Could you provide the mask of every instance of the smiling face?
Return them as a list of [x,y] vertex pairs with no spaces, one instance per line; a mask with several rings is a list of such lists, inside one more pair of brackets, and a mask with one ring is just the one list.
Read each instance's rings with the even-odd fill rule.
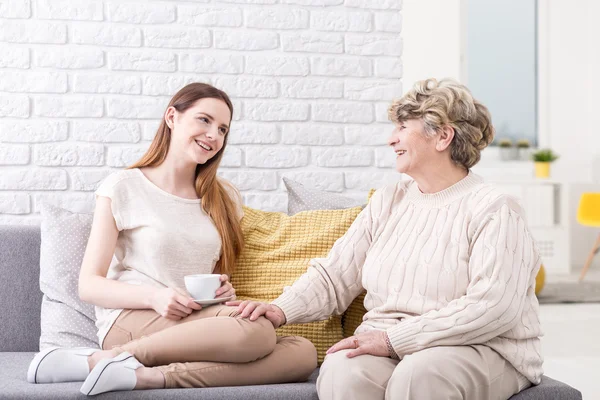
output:
[[213,157],[222,149],[225,138],[229,131],[229,126],[231,119],[231,113],[226,103],[220,99],[210,98],[203,98],[196,101],[193,105],[183,112],[178,112],[174,107],[170,107],[165,114],[165,120],[172,132],[170,150],[176,152],[177,155],[197,164],[204,164]]
[[436,148],[436,138],[429,136],[425,130],[424,124],[421,119],[411,119],[394,124],[395,128],[391,136],[388,140],[388,143],[396,154],[396,170],[413,177],[423,171],[426,167],[428,163],[436,162],[441,153]]

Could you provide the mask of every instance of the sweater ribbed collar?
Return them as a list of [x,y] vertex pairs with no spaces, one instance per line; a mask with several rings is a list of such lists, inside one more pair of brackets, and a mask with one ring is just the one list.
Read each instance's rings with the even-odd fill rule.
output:
[[420,191],[416,182],[412,180],[409,185],[406,196],[406,200],[415,204],[427,207],[442,207],[457,199],[462,197],[471,192],[479,185],[483,183],[483,179],[479,176],[469,171],[468,175],[453,185],[441,191],[430,194],[425,194]]

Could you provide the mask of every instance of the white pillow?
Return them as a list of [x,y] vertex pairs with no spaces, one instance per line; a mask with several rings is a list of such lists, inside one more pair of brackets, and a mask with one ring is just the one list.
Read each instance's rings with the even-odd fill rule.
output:
[[80,300],[78,294],[78,284],[79,272],[91,227],[92,219],[92,214],[85,214],[75,213],[47,204],[42,204],[41,213],[40,288],[44,295],[42,300],[40,350],[53,346],[64,347],[98,347],[94,306]]
[[293,215],[299,212],[314,210],[323,210],[342,209],[360,206],[364,207],[366,202],[357,200],[337,194],[332,193],[312,188],[307,188],[300,183],[284,177],[283,180],[288,193],[288,214]]

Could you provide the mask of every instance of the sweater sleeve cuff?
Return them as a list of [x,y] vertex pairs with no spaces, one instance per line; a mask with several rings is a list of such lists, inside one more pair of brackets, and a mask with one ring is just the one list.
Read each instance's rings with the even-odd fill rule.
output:
[[421,346],[418,345],[416,341],[416,335],[420,333],[420,329],[418,325],[410,322],[402,322],[389,329],[386,331],[392,346],[396,352],[401,357],[405,355],[411,354],[421,349]]
[[270,303],[280,308],[283,312],[286,318],[286,324],[292,324],[303,316],[307,308],[292,294],[288,292],[285,292],[278,297],[278,298]]

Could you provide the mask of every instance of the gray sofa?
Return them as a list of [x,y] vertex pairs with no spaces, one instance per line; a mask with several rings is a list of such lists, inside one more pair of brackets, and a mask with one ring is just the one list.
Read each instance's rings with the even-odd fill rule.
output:
[[[29,384],[26,380],[27,367],[38,349],[40,332],[40,308],[42,295],[39,289],[39,271],[40,231],[38,227],[15,226],[0,226],[0,399],[72,399],[85,397],[78,391],[81,383],[43,384]],[[197,389],[177,389],[106,393],[97,397],[103,399],[225,399],[318,399],[315,386],[318,370],[314,371],[308,382],[275,385]],[[543,377],[542,383],[538,386],[528,389],[512,398],[514,400],[572,400],[582,399],[581,393],[570,386],[547,377]]]

